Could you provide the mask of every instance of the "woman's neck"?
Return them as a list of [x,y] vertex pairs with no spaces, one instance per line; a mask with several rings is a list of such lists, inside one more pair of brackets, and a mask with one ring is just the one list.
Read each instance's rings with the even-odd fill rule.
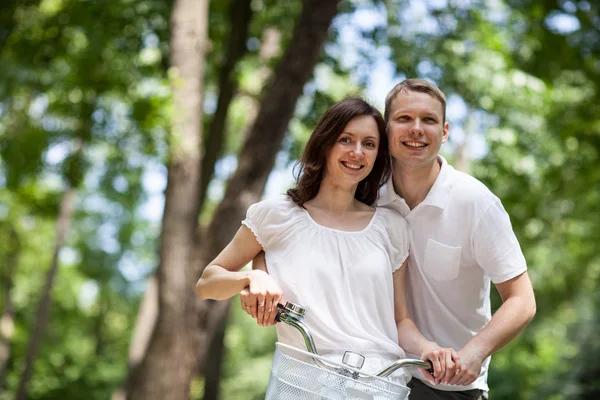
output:
[[311,206],[341,214],[351,211],[356,211],[358,208],[358,201],[356,201],[355,197],[356,186],[348,188],[335,185],[323,178],[318,192],[316,196],[307,203]]

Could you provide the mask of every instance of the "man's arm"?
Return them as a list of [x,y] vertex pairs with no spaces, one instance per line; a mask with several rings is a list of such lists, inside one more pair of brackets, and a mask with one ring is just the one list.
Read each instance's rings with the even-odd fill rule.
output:
[[457,385],[467,385],[475,381],[479,375],[483,361],[488,357],[508,343],[518,335],[533,318],[536,312],[536,306],[533,288],[527,272],[525,272],[507,281],[495,285],[503,301],[502,305],[494,314],[490,322],[461,349],[458,353],[462,365],[460,369],[449,383]]
[[437,343],[427,340],[419,331],[412,320],[409,315],[406,297],[406,271],[408,266],[405,260],[403,265],[392,274],[394,294],[394,314],[398,335],[398,343],[403,350],[409,353],[420,355],[421,359],[430,361],[434,369],[434,375],[422,369],[422,374],[424,378],[433,384],[438,384],[441,382],[445,382],[455,374],[456,368],[460,368],[460,362],[454,349],[448,348],[441,348]]

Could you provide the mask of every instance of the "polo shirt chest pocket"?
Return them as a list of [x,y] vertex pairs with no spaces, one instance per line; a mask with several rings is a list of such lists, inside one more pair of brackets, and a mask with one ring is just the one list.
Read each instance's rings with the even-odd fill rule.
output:
[[447,281],[456,279],[459,273],[462,251],[462,247],[449,246],[438,242],[432,239],[428,239],[426,246],[423,268],[426,274],[433,279],[440,281]]

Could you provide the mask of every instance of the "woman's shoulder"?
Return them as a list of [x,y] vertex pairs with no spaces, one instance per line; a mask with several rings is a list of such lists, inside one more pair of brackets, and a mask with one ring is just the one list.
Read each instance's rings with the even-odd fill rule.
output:
[[279,196],[263,200],[250,206],[247,211],[246,217],[241,223],[247,226],[253,232],[264,249],[272,249],[272,246],[278,243],[287,244],[286,238],[293,237],[301,222],[300,209],[293,201],[286,196]]
[[277,196],[262,200],[257,203],[253,204],[251,207],[268,210],[275,210],[273,211],[282,210],[291,210],[298,207],[291,199],[288,195],[279,195]]
[[290,219],[300,211],[299,207],[286,195],[282,195],[263,200],[250,206],[248,210],[248,217],[255,217],[261,220],[278,221],[282,222],[288,219]]

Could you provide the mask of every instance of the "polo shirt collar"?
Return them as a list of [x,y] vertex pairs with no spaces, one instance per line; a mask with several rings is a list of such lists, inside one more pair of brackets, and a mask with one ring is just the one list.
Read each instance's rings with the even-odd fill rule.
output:
[[421,204],[425,204],[435,206],[443,210],[448,201],[453,182],[454,168],[450,165],[449,165],[444,157],[438,155],[438,159],[441,165],[440,172],[434,184],[430,190],[427,196]]
[[[427,196],[421,204],[431,205],[443,209],[448,201],[453,182],[454,168],[450,165],[449,165],[444,157],[438,155],[438,159],[441,165],[440,172],[434,184],[430,190]],[[404,199],[397,194],[394,189],[392,176],[388,180],[381,189],[379,198],[377,203],[379,207],[388,205],[397,199],[401,200],[405,203]]]
[[381,188],[379,192],[379,198],[377,202],[377,206],[386,206],[393,202],[396,199],[401,199],[401,197],[395,193],[393,185],[393,179],[391,175],[387,181]]

